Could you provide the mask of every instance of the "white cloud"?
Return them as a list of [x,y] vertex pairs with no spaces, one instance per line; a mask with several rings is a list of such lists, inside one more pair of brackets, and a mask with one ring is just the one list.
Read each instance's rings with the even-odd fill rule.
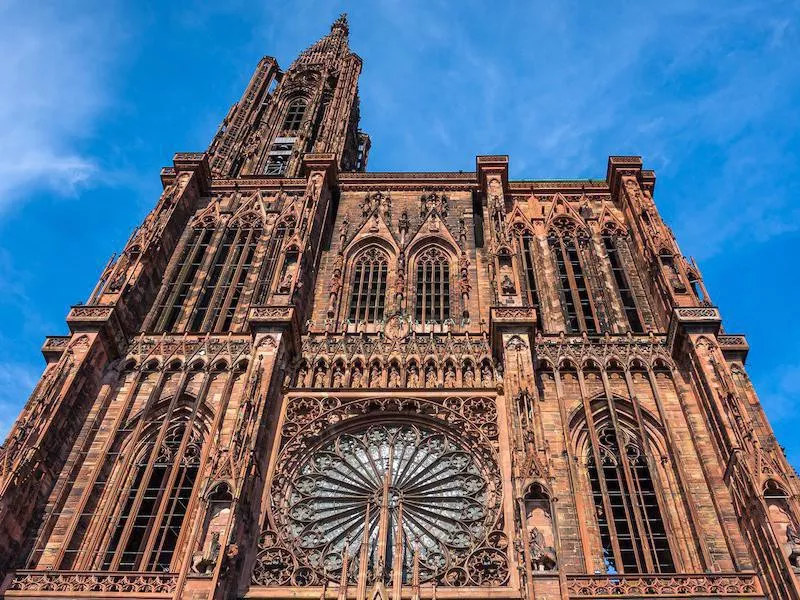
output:
[[0,4],[0,102],[0,211],[12,200],[30,194],[30,188],[45,188],[61,194],[70,194],[97,174],[99,169],[96,159],[80,147],[92,133],[93,128],[108,100],[109,66],[113,56],[113,47],[119,38],[110,18],[109,10],[101,5],[82,11],[72,3],[8,3]]

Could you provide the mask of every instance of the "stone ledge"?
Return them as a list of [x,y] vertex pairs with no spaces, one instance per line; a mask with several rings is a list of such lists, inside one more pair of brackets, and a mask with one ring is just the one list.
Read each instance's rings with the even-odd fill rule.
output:
[[570,599],[628,598],[632,600],[649,597],[660,598],[702,598],[764,598],[759,579],[754,573],[721,573],[717,574],[670,574],[602,575],[567,575],[567,588]]
[[738,360],[744,364],[749,352],[749,344],[743,334],[721,334],[717,336],[717,341],[726,359],[731,360]]
[[96,305],[89,304],[72,306],[67,316],[66,321],[71,333],[100,333],[117,354],[122,353],[126,344],[126,339],[114,305]]
[[298,314],[295,306],[279,305],[264,305],[260,306],[252,306],[249,311],[247,320],[250,331],[254,334],[266,330],[280,330],[287,334],[291,345],[298,350],[301,346],[300,327]]
[[68,346],[71,336],[47,336],[41,348],[42,353],[48,363],[59,360]]
[[721,316],[718,308],[711,306],[702,306],[700,307],[675,307],[669,325],[667,337],[667,345],[673,353],[678,351],[684,338],[688,334],[698,334],[703,333],[715,336],[719,334],[721,327]]

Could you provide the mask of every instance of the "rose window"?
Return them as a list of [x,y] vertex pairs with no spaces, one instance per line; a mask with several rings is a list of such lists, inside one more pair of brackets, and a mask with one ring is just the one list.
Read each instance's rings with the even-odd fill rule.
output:
[[467,451],[460,441],[434,429],[408,424],[372,426],[340,434],[324,443],[303,460],[285,491],[283,516],[293,543],[299,553],[306,556],[312,569],[338,580],[345,561],[349,564],[349,579],[354,580],[360,563],[365,561],[372,579],[385,579],[392,573],[400,573],[404,581],[410,581],[415,570],[422,581],[436,577],[461,577],[461,569],[452,567],[459,564],[485,540],[496,518],[494,493],[487,481],[485,460]]

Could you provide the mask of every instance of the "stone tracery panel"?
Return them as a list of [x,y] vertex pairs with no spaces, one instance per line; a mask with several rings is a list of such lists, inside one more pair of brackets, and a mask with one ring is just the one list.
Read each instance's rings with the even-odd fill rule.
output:
[[265,523],[251,580],[255,585],[311,585],[344,580],[355,584],[363,568],[369,582],[390,583],[397,572],[407,584],[415,572],[419,581],[448,586],[491,586],[509,583],[508,544],[501,511],[503,495],[498,456],[499,445],[496,404],[493,397],[476,395],[432,399],[375,397],[352,399],[299,395],[288,398],[281,442],[270,487],[269,522]]

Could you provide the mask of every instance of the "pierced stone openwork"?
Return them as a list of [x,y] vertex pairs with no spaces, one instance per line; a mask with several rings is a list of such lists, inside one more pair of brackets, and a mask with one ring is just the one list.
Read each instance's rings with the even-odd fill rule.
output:
[[324,581],[356,583],[361,576],[370,582],[411,582],[416,571],[421,582],[434,582],[440,585],[504,585],[508,582],[507,540],[501,515],[502,489],[497,457],[498,445],[497,414],[494,398],[482,396],[431,399],[409,398],[387,398],[345,399],[302,396],[289,399],[283,431],[283,442],[271,488],[271,522],[265,526],[252,579],[258,585],[318,584]]

